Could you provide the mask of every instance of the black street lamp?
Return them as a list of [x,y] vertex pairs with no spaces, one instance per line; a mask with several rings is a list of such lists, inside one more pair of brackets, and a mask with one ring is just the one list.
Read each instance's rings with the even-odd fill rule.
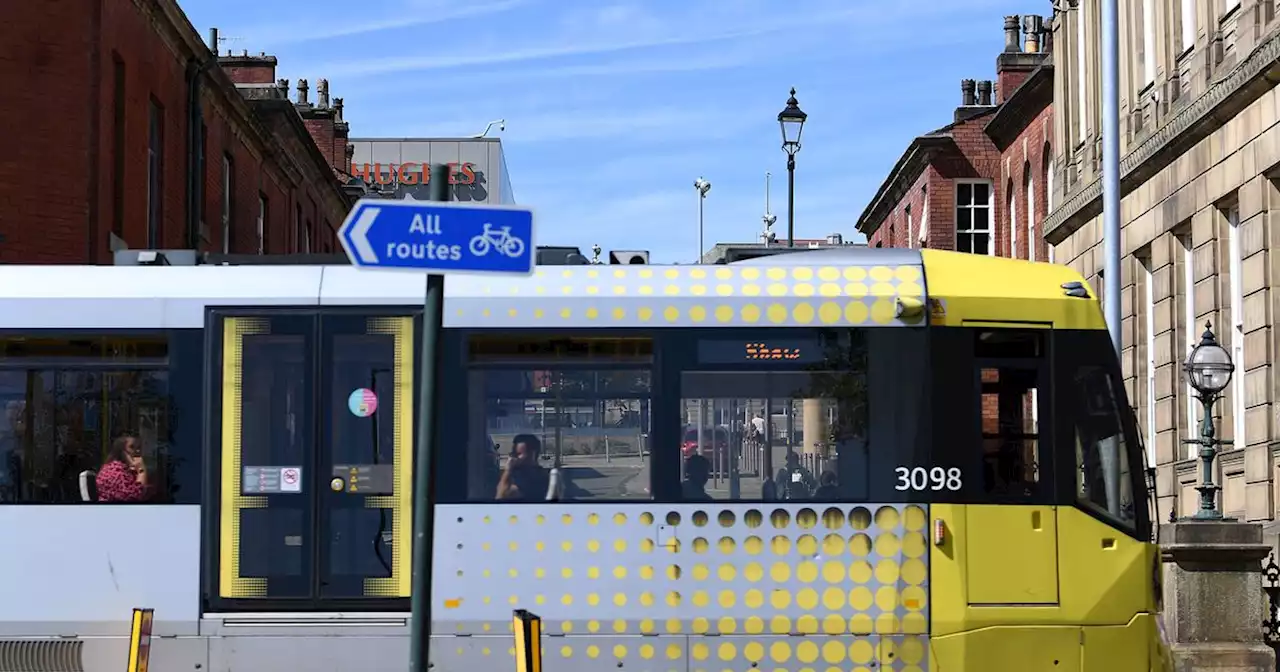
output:
[[1207,322],[1201,342],[1194,347],[1184,364],[1184,368],[1190,384],[1196,391],[1203,408],[1203,415],[1199,439],[1184,439],[1184,443],[1200,445],[1199,456],[1202,466],[1202,482],[1196,489],[1200,495],[1200,506],[1193,518],[1203,520],[1223,520],[1223,515],[1216,505],[1216,492],[1221,488],[1213,483],[1212,466],[1219,445],[1231,445],[1233,441],[1216,438],[1211,407],[1231,381],[1235,367],[1227,350],[1220,345],[1211,329],[1211,324]]
[[794,86],[790,91],[790,96],[783,111],[778,114],[778,119],[782,134],[782,148],[787,154],[788,184],[788,247],[794,247],[794,187],[795,155],[801,148],[800,141],[801,135],[807,116],[798,106],[798,101],[795,96],[796,92]]

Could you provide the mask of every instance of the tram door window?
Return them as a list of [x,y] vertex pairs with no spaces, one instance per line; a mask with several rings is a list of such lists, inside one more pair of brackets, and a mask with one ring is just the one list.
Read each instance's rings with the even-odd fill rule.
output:
[[252,608],[252,603],[273,600],[287,608],[322,608],[336,604],[368,605],[371,600],[405,598],[409,596],[414,375],[414,316],[374,316],[349,310],[321,314],[305,311],[283,311],[265,316],[223,316],[216,412],[221,485],[217,502],[216,594],[230,608]]
[[647,339],[524,339],[476,337],[469,343],[467,493],[468,501],[606,501],[647,500],[651,498],[651,437],[652,342]]

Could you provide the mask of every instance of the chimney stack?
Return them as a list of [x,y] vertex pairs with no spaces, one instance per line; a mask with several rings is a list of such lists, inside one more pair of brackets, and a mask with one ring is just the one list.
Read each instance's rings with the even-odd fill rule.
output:
[[1028,15],[1023,18],[1023,26],[1025,34],[1025,53],[1040,53],[1040,36],[1043,31],[1042,17],[1035,15]]
[[988,106],[992,105],[992,80],[981,80],[976,83],[977,97],[977,104],[980,106]]
[[343,121],[343,115],[344,103],[343,98],[334,98],[334,106],[335,120],[339,122]]
[[208,34],[208,47],[215,56],[219,53],[219,32],[218,28],[214,27],[209,29]]
[[967,107],[975,106],[975,80],[971,79],[962,79],[961,83],[962,97],[962,106]]
[[1019,16],[1004,16],[1004,26],[1005,42],[1004,53],[1017,53],[1021,51],[1019,46],[1020,20]]
[[309,105],[308,96],[308,83],[306,79],[299,79],[297,86],[297,104],[302,105]]
[[325,109],[329,107],[329,84],[327,79],[319,79],[317,85],[318,108]]

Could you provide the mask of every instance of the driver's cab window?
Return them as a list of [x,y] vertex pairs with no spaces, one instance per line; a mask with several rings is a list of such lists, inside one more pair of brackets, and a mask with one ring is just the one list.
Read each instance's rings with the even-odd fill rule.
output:
[[649,437],[652,377],[652,343],[649,339],[474,337],[469,344],[468,418],[467,500],[499,502],[649,500]]
[[1074,424],[1075,452],[1077,471],[1077,498],[1084,506],[1131,526],[1136,524],[1133,478],[1129,462],[1129,446],[1126,441],[1120,413],[1119,397],[1115,381],[1106,368],[1098,366],[1083,366],[1076,372],[1073,383],[1075,418]]

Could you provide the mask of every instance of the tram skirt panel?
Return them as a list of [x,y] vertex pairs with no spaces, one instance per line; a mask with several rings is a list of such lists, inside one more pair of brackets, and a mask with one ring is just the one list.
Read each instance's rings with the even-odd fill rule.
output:
[[684,672],[770,668],[927,671],[929,610],[927,512],[921,505],[690,505],[534,505],[498,506],[452,505],[437,507],[434,567],[432,660],[440,672],[474,672],[479,669],[506,669],[513,664],[512,610],[525,608],[544,619],[543,666],[549,671],[617,669]]

